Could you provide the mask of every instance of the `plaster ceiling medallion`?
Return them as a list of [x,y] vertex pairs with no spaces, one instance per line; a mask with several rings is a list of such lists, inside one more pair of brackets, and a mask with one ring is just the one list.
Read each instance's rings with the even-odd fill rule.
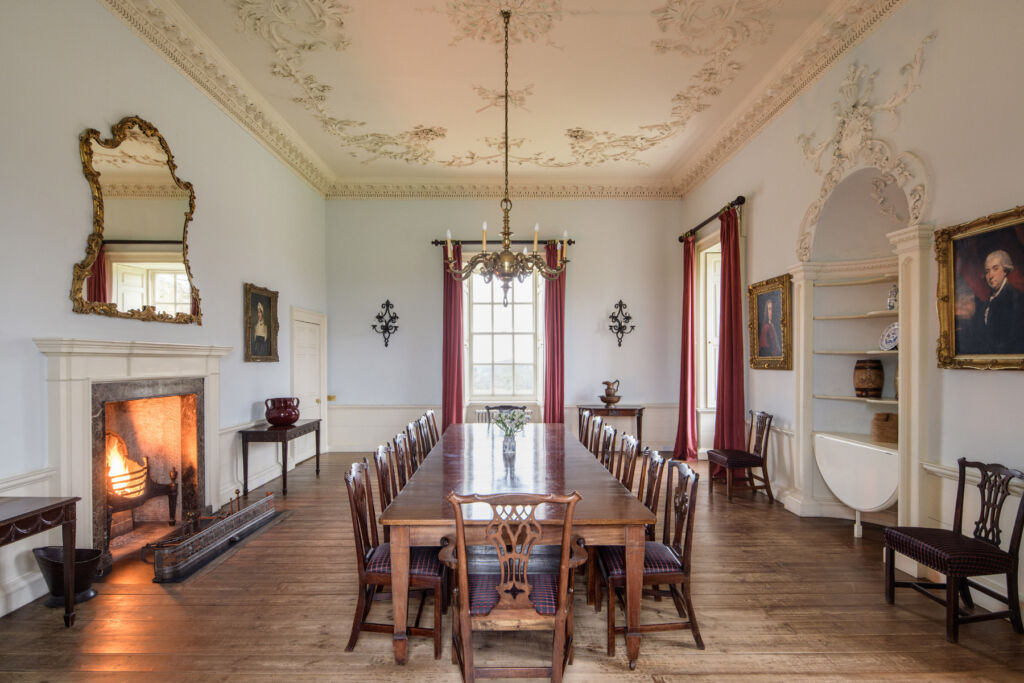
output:
[[[873,99],[877,71],[869,73],[866,65],[851,64],[839,89],[840,99],[832,104],[837,126],[830,137],[815,145],[815,133],[799,135],[798,140],[806,159],[813,162],[813,170],[824,178],[816,200],[808,208],[802,221],[796,254],[801,261],[809,260],[815,231],[823,206],[835,188],[851,171],[863,168],[877,168],[882,174],[874,183],[873,196],[883,214],[891,216],[901,225],[918,225],[925,204],[927,175],[920,160],[910,152],[896,152],[885,142],[875,137],[873,116],[880,113],[889,113],[899,122],[900,109],[914,91],[920,87],[919,80],[925,46],[937,35],[933,32],[922,40],[911,61],[899,69],[904,78],[902,85],[881,104]],[[909,216],[900,216],[885,199],[885,188],[894,185],[902,189],[908,198]]]
[[513,10],[510,41],[516,45],[516,70],[524,80],[510,84],[509,105],[516,113],[520,138],[510,141],[510,158],[521,184],[511,187],[512,196],[678,197],[694,187],[903,0],[550,0],[99,0],[311,185],[327,196],[447,197],[464,190],[467,196],[500,196],[490,179],[493,168],[502,162],[503,141],[493,135],[505,97],[494,76],[493,44],[501,40],[500,8]]

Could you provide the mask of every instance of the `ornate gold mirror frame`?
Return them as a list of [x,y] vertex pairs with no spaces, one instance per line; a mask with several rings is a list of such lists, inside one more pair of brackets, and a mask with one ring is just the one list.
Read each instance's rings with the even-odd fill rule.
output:
[[[127,116],[112,127],[112,138],[102,140],[100,132],[94,129],[87,129],[80,135],[80,152],[84,174],[89,183],[93,200],[93,229],[88,239],[85,258],[74,266],[73,277],[70,293],[74,312],[140,320],[201,325],[202,319],[199,291],[194,283],[188,257],[188,228],[195,210],[195,194],[192,184],[177,177],[174,158],[165,139],[151,123],[137,116]],[[181,238],[183,263],[190,290],[190,313],[157,311],[154,305],[144,305],[139,309],[120,310],[115,302],[88,301],[85,294],[85,281],[92,273],[93,267],[104,243],[104,200],[99,171],[94,166],[94,142],[100,149],[116,151],[124,141],[141,135],[156,142],[166,157],[166,165],[174,184],[187,196],[188,203],[184,215]]]

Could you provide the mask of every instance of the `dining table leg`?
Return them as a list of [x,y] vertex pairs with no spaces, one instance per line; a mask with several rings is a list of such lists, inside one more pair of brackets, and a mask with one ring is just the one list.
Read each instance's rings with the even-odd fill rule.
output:
[[393,639],[393,646],[395,661],[399,664],[406,664],[407,658],[408,637],[406,631],[407,623],[408,598],[410,563],[409,526],[395,525],[390,528],[390,547],[392,582],[392,601],[394,622]]
[[[645,529],[643,525],[630,525],[626,527],[625,550],[626,580],[626,632],[625,636],[630,670],[635,669],[639,656],[641,640],[641,635],[636,631],[639,624],[639,619],[642,595],[643,570],[645,550]],[[613,605],[609,604],[608,609],[614,609]]]

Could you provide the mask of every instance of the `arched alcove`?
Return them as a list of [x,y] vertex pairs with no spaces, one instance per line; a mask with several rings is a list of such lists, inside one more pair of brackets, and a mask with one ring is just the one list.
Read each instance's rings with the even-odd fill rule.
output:
[[880,258],[893,255],[893,248],[887,233],[906,227],[909,210],[908,197],[896,183],[886,182],[886,176],[877,168],[869,167],[860,169],[846,176],[829,195],[822,208],[813,237],[811,248],[811,260],[815,262],[847,261]]

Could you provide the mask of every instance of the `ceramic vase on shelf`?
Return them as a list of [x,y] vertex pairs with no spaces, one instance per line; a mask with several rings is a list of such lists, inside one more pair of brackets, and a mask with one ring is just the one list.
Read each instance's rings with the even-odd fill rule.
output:
[[862,359],[856,361],[853,377],[855,394],[857,397],[868,398],[881,398],[882,388],[884,380],[884,371],[881,361],[874,359]]
[[890,288],[888,293],[887,302],[887,309],[891,311],[897,310],[898,306],[898,288],[897,284],[893,284]]
[[292,425],[300,418],[299,407],[299,400],[297,397],[267,398],[265,402],[266,410],[265,417],[270,424],[280,426]]

